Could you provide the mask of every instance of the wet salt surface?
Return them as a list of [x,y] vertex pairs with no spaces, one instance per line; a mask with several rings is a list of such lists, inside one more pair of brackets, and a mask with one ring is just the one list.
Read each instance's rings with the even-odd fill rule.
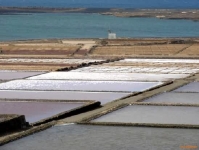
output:
[[105,73],[103,72],[110,73],[154,73],[175,74],[188,74],[195,73],[199,72],[199,69],[194,68],[193,66],[191,67],[185,66],[175,67],[167,66],[169,67],[164,67],[156,66],[155,68],[155,64],[153,67],[149,66],[130,66],[132,65],[126,66],[117,66],[117,63],[116,66],[106,66],[103,64],[104,65],[93,66],[76,69],[71,71],[72,72],[92,72]]
[[186,124],[199,125],[199,119],[198,121],[199,113],[199,107],[195,107],[177,106],[156,106],[138,105],[131,105],[133,106],[128,106],[103,116],[92,121],[95,122],[109,122],[128,123],[148,123],[167,124]]
[[28,79],[37,80],[90,80],[115,81],[155,81],[159,81],[159,82],[163,81],[167,81],[176,79],[181,78],[187,77],[190,75],[184,74],[161,74],[143,73],[92,73],[74,72],[50,72],[52,73],[48,73],[41,75],[28,78]]
[[147,62],[162,63],[199,63],[199,60],[197,59],[126,59],[118,61],[121,62]]
[[110,102],[114,100],[119,99],[126,96],[130,94],[131,93],[125,93],[107,92],[82,92],[64,91],[18,91],[8,90],[4,91],[0,90],[0,99],[22,99],[29,100],[27,99],[44,100],[91,100],[100,101],[102,105],[106,103]]
[[147,102],[162,103],[179,103],[194,104],[199,104],[199,93],[163,93],[158,95],[145,100],[142,102]]
[[26,119],[29,123],[33,123],[43,120],[41,119],[46,119],[53,116],[63,112],[68,111],[72,109],[77,108],[84,105],[86,103],[71,103],[53,102],[22,102],[9,101],[11,102],[5,101],[0,101],[0,114],[12,114],[25,115]]
[[18,71],[12,70],[0,70],[0,74],[2,72],[16,72]]
[[198,147],[199,135],[199,129],[182,129],[160,128],[132,127],[110,126],[101,126],[79,125],[67,125],[65,126],[56,126],[32,135],[23,138],[13,142],[7,144],[1,147],[1,150],[53,150],[57,149],[62,150],[113,150],[111,149],[118,150],[168,150],[180,150],[182,146],[190,145]]
[[161,82],[130,82],[110,81],[74,81],[54,80],[14,80],[16,81],[12,81],[5,83],[0,84],[0,89],[3,90],[39,90],[64,91],[115,91],[120,92],[118,91],[127,92],[138,92],[146,90],[159,85],[163,83]]
[[45,72],[25,72],[21,71],[17,72],[9,71],[11,72],[5,71],[6,72],[2,71],[4,72],[0,72],[0,80],[8,80],[19,79],[26,78],[32,76],[38,75],[43,73]]
[[194,92],[199,93],[199,82],[193,82],[191,83],[190,83],[175,90],[175,92]]

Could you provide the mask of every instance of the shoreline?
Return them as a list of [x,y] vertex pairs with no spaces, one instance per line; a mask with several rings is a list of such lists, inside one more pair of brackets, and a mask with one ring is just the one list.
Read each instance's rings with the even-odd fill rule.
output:
[[128,18],[139,17],[157,18],[160,19],[183,19],[195,21],[199,21],[199,9],[134,9],[126,8],[128,9],[116,8],[57,8],[39,7],[0,7],[0,15],[20,15],[23,13],[97,13],[103,15],[109,15],[117,17],[124,17]]
[[154,41],[159,40],[159,41],[163,40],[174,41],[198,41],[199,43],[199,37],[150,37],[139,38],[134,37],[136,38],[119,38],[115,39],[99,38],[53,38],[33,39],[14,40],[9,40],[1,41],[0,39],[0,44],[4,44],[23,43],[25,42],[30,43],[55,43],[61,43],[59,42],[63,40],[72,41],[91,41],[89,40],[100,41],[106,40],[115,41],[124,41],[128,40],[133,41]]

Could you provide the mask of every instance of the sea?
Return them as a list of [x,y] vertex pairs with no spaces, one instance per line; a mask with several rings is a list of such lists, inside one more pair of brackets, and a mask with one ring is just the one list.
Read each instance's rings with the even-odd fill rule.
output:
[[175,8],[173,9],[179,8],[183,9],[188,8],[199,8],[199,0],[55,0],[57,1],[53,0],[0,0],[0,6],[19,6],[17,7],[28,6],[47,7],[77,7],[96,8]]
[[[0,41],[20,40],[33,39],[40,39],[47,38],[47,39],[58,38],[107,38],[108,29],[117,34],[117,37],[125,38],[130,37],[134,38],[155,37],[199,37],[199,22],[195,22],[191,20],[174,20],[151,18],[126,18],[111,16],[107,16],[98,14],[74,13],[26,13],[22,14],[0,15]],[[47,7],[62,7],[101,8],[139,8],[168,9],[166,8],[175,9],[199,9],[199,0],[122,0],[100,0],[96,1],[92,0],[40,0],[0,0],[0,6],[7,6],[22,7],[26,6]]]

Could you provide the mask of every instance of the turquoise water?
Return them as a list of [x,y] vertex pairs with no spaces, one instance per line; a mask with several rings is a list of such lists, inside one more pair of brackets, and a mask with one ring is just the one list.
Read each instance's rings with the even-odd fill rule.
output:
[[10,15],[0,15],[0,41],[11,40],[36,39],[47,38],[107,38],[107,30],[110,29],[117,33],[117,37],[199,37],[199,22],[195,22],[190,20],[164,20],[153,18],[123,18],[111,16],[107,16],[96,14],[67,14],[61,13],[55,14],[47,13],[42,14],[36,14]]

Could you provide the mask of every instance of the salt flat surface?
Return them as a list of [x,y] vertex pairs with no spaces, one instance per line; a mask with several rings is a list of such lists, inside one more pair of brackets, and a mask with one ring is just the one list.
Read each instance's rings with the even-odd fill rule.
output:
[[12,81],[0,84],[0,90],[39,90],[64,91],[113,91],[120,92],[118,91],[125,92],[138,92],[143,91],[162,84],[162,82],[131,82],[111,81],[75,81],[57,80],[14,80],[16,81]]
[[71,103],[53,102],[20,102],[10,101],[12,102],[4,101],[0,101],[0,114],[12,114],[25,115],[27,121],[31,123],[37,122],[43,120],[41,119],[46,119],[53,116],[63,112],[68,111],[72,109],[77,108],[84,105],[86,103]]
[[0,72],[0,80],[8,80],[19,79],[26,78],[32,76],[38,75],[43,73],[45,72],[26,72],[20,71],[16,72],[10,71],[3,71],[5,72]]
[[157,63],[161,62],[166,63],[199,63],[199,60],[197,59],[123,59],[125,60],[120,60],[120,62],[156,62],[154,63],[158,62]]
[[16,72],[18,71],[12,70],[0,70],[0,72]]
[[92,121],[95,122],[110,122],[129,123],[148,123],[167,124],[186,124],[199,125],[199,120],[197,119],[199,116],[199,107],[195,107],[177,106],[157,106],[137,105],[131,105],[133,106],[128,106],[119,110],[113,112],[96,119]]
[[114,81],[153,81],[157,81],[159,82],[172,80],[180,78],[188,77],[188,75],[186,74],[161,74],[143,73],[93,73],[75,72],[53,72],[49,73],[41,75],[28,78],[28,79],[37,80],[91,80]]
[[30,99],[41,100],[91,100],[100,101],[102,105],[115,100],[118,99],[119,99],[128,95],[132,93],[108,92],[83,92],[65,91],[24,91],[4,90],[0,90],[0,99],[24,99],[26,100]]
[[0,59],[1,64],[2,63],[6,63],[4,62],[9,63],[55,63],[70,64],[79,64],[84,63],[95,62],[99,62],[103,60],[98,59],[94,60],[96,59],[24,59],[18,58],[14,58],[12,59]]
[[62,40],[62,43],[67,44],[76,44],[74,45],[83,44],[96,44],[96,41],[90,40],[78,40],[80,41],[74,40]]
[[31,135],[7,144],[2,146],[0,150],[56,150],[54,149],[63,150],[180,150],[182,146],[188,146],[186,145],[196,146],[196,150],[198,149],[199,133],[199,129],[183,129],[161,128],[132,127],[112,126],[102,126],[80,125],[66,125],[64,126],[56,126],[40,132]]
[[196,69],[192,67],[182,67],[184,66],[178,67],[161,67],[157,66],[152,67],[148,66],[139,66],[141,67],[135,66],[111,66],[97,65],[99,66],[91,67],[86,67],[73,70],[70,72],[90,72],[105,73],[103,72],[110,73],[159,73],[170,74],[168,73],[175,74],[188,74],[195,73],[199,72],[199,69]]
[[169,92],[171,93],[164,93],[154,96],[143,101],[143,102],[147,102],[162,103],[179,103],[194,104],[199,104],[199,93],[175,93]]
[[190,83],[175,90],[175,92],[195,92],[199,93],[199,82],[193,82],[191,83]]

